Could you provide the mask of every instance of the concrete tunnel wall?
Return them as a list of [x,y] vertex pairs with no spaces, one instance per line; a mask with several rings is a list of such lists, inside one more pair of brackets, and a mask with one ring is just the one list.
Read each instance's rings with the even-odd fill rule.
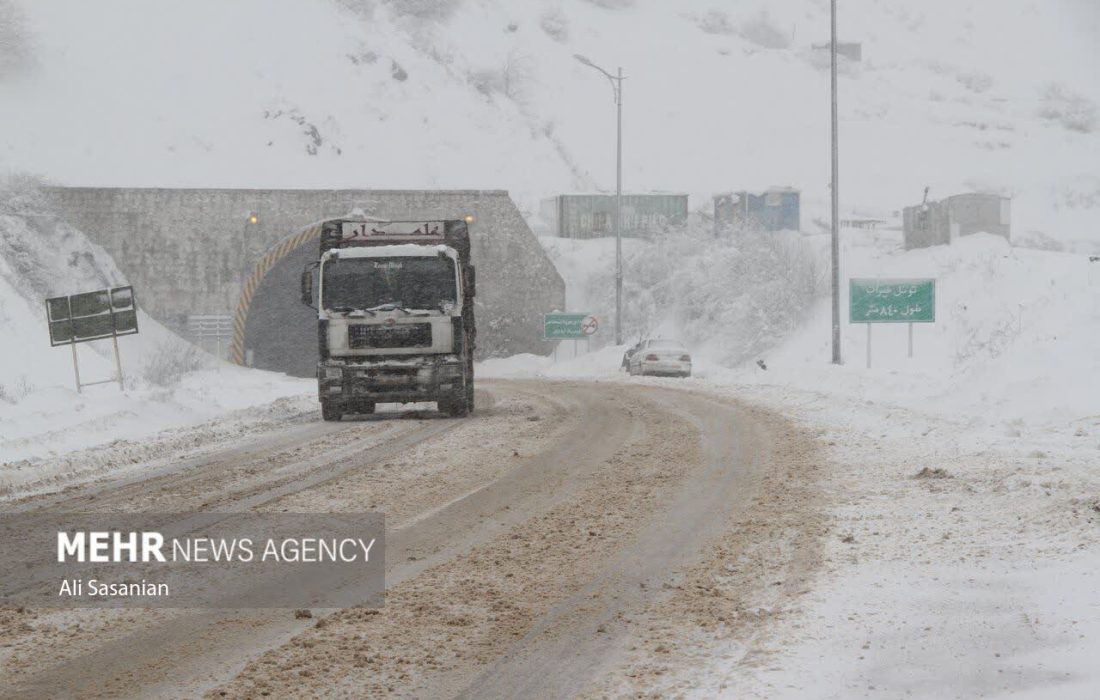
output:
[[[141,307],[169,327],[181,331],[189,314],[233,315],[243,283],[255,262],[280,241],[315,221],[344,215],[356,207],[378,218],[407,219],[459,218],[472,213],[472,257],[478,276],[476,312],[479,358],[526,352],[544,354],[550,349],[542,339],[542,313],[564,308],[565,284],[505,190],[258,190],[218,189],[84,188],[50,187],[48,197],[60,217],[81,230],[110,253],[135,289]],[[298,274],[304,261],[317,258],[317,241],[310,241],[273,268],[257,290],[247,326],[245,347],[252,350],[256,366],[312,377],[316,354],[316,317],[297,301]],[[249,212],[256,212],[258,223],[249,224]]]

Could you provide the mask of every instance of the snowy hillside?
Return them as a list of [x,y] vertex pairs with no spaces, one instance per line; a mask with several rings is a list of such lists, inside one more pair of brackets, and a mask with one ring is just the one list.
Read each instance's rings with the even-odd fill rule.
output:
[[[843,368],[830,367],[831,311],[827,293],[794,295],[800,274],[816,276],[827,268],[827,235],[808,237],[801,248],[814,260],[787,259],[781,269],[766,270],[778,287],[758,279],[746,284],[737,260],[750,255],[753,266],[766,265],[769,258],[718,241],[706,247],[693,240],[658,245],[631,240],[625,248],[625,340],[632,342],[643,328],[653,337],[681,337],[705,364],[698,374],[716,380],[752,384],[776,384],[820,393],[840,400],[867,401],[948,415],[1011,432],[1021,425],[1056,425],[1072,431],[1077,423],[1100,414],[1100,401],[1091,378],[1100,376],[1100,264],[1084,255],[1009,246],[1005,239],[984,233],[961,238],[954,245],[903,251],[899,232],[846,229],[842,237],[842,277],[936,279],[936,323],[914,326],[914,358],[909,359],[906,324],[880,324],[872,329],[872,368],[866,369],[867,325],[848,323],[846,282],[841,288]],[[576,241],[543,239],[556,265],[569,277],[572,308],[598,314],[611,327],[614,306],[609,294],[614,260],[612,240]],[[582,361],[581,373],[615,369],[620,355],[612,354]],[[660,261],[659,284],[648,284],[639,272]],[[550,360],[535,363],[544,373],[553,367]],[[611,341],[610,329],[594,347]],[[769,369],[760,371],[755,360],[762,358]],[[569,375],[569,366],[554,370]]]
[[[902,252],[898,233],[844,230],[843,276],[936,278],[936,323],[914,327],[914,358],[908,359],[906,325],[878,324],[873,330],[873,367],[866,369],[866,326],[842,323],[844,366],[829,365],[830,307],[825,298],[810,307],[803,323],[760,359],[731,368],[713,362],[737,343],[745,325],[711,327],[678,324],[674,307],[666,308],[661,329],[687,340],[695,358],[693,379],[630,377],[618,370],[623,348],[609,346],[574,357],[567,341],[555,358],[527,355],[485,362],[480,376],[575,378],[727,395],[750,405],[772,407],[814,432],[824,454],[823,478],[812,491],[831,503],[815,527],[822,543],[821,572],[808,582],[777,561],[791,543],[771,544],[761,556],[738,552],[722,570],[708,570],[698,583],[713,596],[738,570],[772,584],[756,596],[736,599],[737,614],[751,629],[742,637],[690,627],[662,638],[662,655],[640,647],[614,695],[628,695],[642,677],[651,696],[699,698],[995,697],[1000,698],[1095,698],[1100,681],[1094,661],[1100,651],[1100,619],[1095,576],[1100,567],[1098,448],[1100,432],[1100,263],[1083,255],[1012,247],[999,237],[975,233],[952,245]],[[557,262],[571,268],[581,290],[607,272],[611,248],[603,241],[556,241],[549,247]],[[721,279],[692,280],[689,274],[705,253],[696,253],[668,277],[688,292],[721,287]],[[786,527],[814,496],[778,507],[773,517]],[[664,610],[651,623],[659,629],[675,628],[679,617]],[[798,585],[797,601],[784,600],[776,588],[792,578]],[[666,653],[677,649],[692,661],[677,669]],[[743,298],[715,303],[715,315],[734,308]],[[628,262],[649,253],[635,244],[627,250]],[[746,296],[766,312],[767,294]],[[585,310],[596,299],[576,298]],[[824,249],[825,235],[809,242]]]
[[845,277],[936,278],[936,323],[914,325],[914,357],[909,360],[906,324],[877,324],[872,330],[872,369],[866,372],[867,324],[847,324],[847,288],[842,288],[843,346],[846,368],[830,374],[811,368],[829,359],[829,302],[822,299],[807,324],[768,356],[769,373],[753,373],[758,381],[774,380],[776,374],[803,387],[851,398],[924,407],[989,423],[1020,421],[1064,426],[1100,414],[1100,402],[1091,379],[1100,376],[1100,262],[1089,262],[1087,256],[1010,247],[1002,238],[985,234],[964,237],[955,244],[899,253],[896,238],[848,233],[843,259]]
[[[624,176],[626,189],[689,191],[693,207],[706,208],[713,192],[786,183],[804,189],[803,228],[825,219],[828,175],[828,81],[822,54],[809,48],[827,39],[827,2],[811,0],[784,3],[638,0],[325,0],[147,3],[138,1],[6,0],[22,9],[31,57],[0,80],[0,99],[21,108],[0,113],[0,163],[9,170],[30,171],[65,184],[318,187],[489,187],[511,189],[527,212],[536,212],[538,198],[564,190],[614,187],[614,113],[608,81],[572,58],[577,52],[611,69],[624,67]],[[843,211],[883,217],[919,200],[925,185],[936,198],[967,188],[1012,194],[1015,233],[1094,246],[1100,211],[1100,83],[1095,80],[1100,10],[1091,0],[940,1],[913,6],[874,0],[841,2],[840,38],[863,43],[863,62],[845,63],[840,77]]]
[[[52,475],[54,468],[44,469],[40,461],[76,448],[146,435],[165,428],[191,424],[286,396],[306,394],[312,410],[312,384],[274,374],[229,366],[191,347],[139,310],[139,334],[118,339],[124,375],[124,390],[112,383],[84,388],[84,393],[76,393],[71,347],[50,348],[44,298],[94,290],[126,283],[112,259],[78,231],[58,220],[47,210],[30,181],[0,182],[0,328],[4,329],[0,353],[0,491],[17,482]],[[80,344],[77,349],[82,383],[104,381],[117,376],[111,343],[106,340]],[[33,462],[35,470],[22,469]]]

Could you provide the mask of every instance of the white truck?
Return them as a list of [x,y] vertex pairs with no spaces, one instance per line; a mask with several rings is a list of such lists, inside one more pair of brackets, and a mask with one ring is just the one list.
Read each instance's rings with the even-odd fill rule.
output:
[[[436,402],[440,411],[451,416],[465,416],[473,410],[474,386],[473,368],[475,271],[470,262],[469,219],[426,221],[381,221],[347,218],[325,221],[321,227],[319,259],[307,267],[302,276],[302,301],[317,309],[320,358],[317,370],[318,392],[324,420],[340,420],[345,413],[372,413],[379,402]],[[314,277],[318,280],[316,300],[313,293]]]

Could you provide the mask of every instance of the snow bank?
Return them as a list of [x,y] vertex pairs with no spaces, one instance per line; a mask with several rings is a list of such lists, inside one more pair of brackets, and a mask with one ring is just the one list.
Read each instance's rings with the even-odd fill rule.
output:
[[479,363],[475,369],[475,376],[487,378],[526,378],[535,377],[565,379],[598,379],[616,378],[625,348],[611,346],[589,351],[584,341],[577,341],[574,349],[574,341],[559,341],[557,355],[544,356],[529,354],[522,354],[504,358],[492,358]]
[[[745,637],[688,630],[683,640],[695,665],[675,665],[643,686],[648,694],[704,698],[983,697],[1092,698],[1100,681],[1094,661],[1100,651],[1100,620],[1095,571],[1100,570],[1100,475],[1095,468],[1100,458],[1100,264],[1085,256],[1012,247],[1001,238],[980,234],[959,239],[954,245],[904,252],[897,232],[844,231],[843,277],[931,277],[937,280],[937,323],[915,326],[915,356],[908,359],[906,326],[875,326],[873,368],[865,368],[865,326],[842,323],[845,365],[830,365],[831,309],[824,298],[811,309],[808,321],[762,358],[766,370],[751,362],[730,369],[707,359],[729,329],[716,329],[711,341],[693,349],[697,357],[693,379],[632,378],[618,371],[623,346],[573,357],[568,342],[561,345],[557,359],[524,355],[483,363],[480,376],[577,378],[661,385],[730,396],[779,411],[816,436],[829,465],[818,488],[828,503],[820,532],[821,570],[798,598],[782,600],[771,586],[736,602],[734,615],[749,609],[762,615]],[[584,243],[569,243],[554,256],[581,280],[585,275]],[[767,570],[776,581],[790,574],[780,568]],[[592,242],[597,256],[608,242]],[[813,241],[824,256],[826,240]]]
[[[697,358],[697,375],[726,384],[783,386],[811,391],[823,397],[865,401],[952,416],[1012,432],[1017,424],[1067,426],[1100,413],[1100,396],[1094,381],[1100,374],[1100,265],[1084,255],[1013,247],[1002,238],[982,233],[961,238],[953,245],[903,252],[898,231],[844,230],[842,250],[842,277],[936,278],[936,323],[914,325],[914,357],[909,359],[907,325],[881,324],[872,327],[872,367],[866,369],[867,325],[847,323],[847,285],[842,283],[842,367],[831,366],[831,310],[827,297],[808,303],[805,309],[791,308],[765,289],[758,295],[741,296],[735,283],[714,271],[700,274],[700,260],[722,256],[724,244],[716,243],[680,257],[667,256],[668,269],[659,279],[678,290],[665,305],[650,308],[652,334],[684,339]],[[595,281],[607,279],[613,266],[612,240],[566,241],[542,238],[563,277],[571,281],[570,302],[577,311],[605,310],[612,301]],[[769,326],[744,322],[739,310],[747,302],[760,314],[776,313],[802,322],[772,347],[731,366],[728,360],[746,345],[743,336]],[[522,367],[545,374],[591,373],[592,363],[601,361],[605,372],[616,369],[624,347],[574,364],[567,343],[558,363],[512,360],[507,371],[514,374]],[[827,236],[807,238],[818,259],[816,269],[827,270]],[[598,339],[610,339],[612,318],[608,309]],[[707,309],[694,317],[684,311],[685,301]],[[647,281],[627,279],[628,289],[644,289]],[[627,259],[647,244],[632,241]],[[768,370],[759,369],[756,359],[764,360]]]
[[[314,389],[309,382],[224,364],[193,348],[139,310],[139,335],[119,338],[125,389],[112,382],[75,391],[71,347],[50,348],[44,298],[125,284],[124,277],[107,254],[78,231],[60,221],[45,209],[32,181],[14,179],[0,185],[0,324],[5,338],[0,347],[0,463],[43,459],[72,450],[110,441],[141,436],[170,427],[186,425],[285,396],[304,394]],[[116,377],[111,341],[103,340],[77,346],[82,381],[86,383]],[[0,486],[9,477],[0,466]],[[140,307],[141,289],[135,292]]]
[[[755,374],[717,370],[705,390],[725,392],[784,413],[817,435],[828,464],[819,487],[830,503],[821,537],[822,568],[810,591],[796,600],[774,601],[775,622],[749,642],[748,654],[767,663],[713,661],[704,669],[680,677],[694,689],[687,697],[717,697],[719,687],[737,687],[737,697],[836,698],[863,695],[894,698],[991,697],[1094,697],[1100,678],[1093,660],[1100,651],[1100,607],[1095,580],[1100,561],[1100,473],[1100,417],[1089,374],[1080,374],[1080,387],[1061,396],[1031,388],[1016,396],[1014,381],[992,382],[979,361],[964,359],[955,370],[941,375],[933,361],[923,377],[914,370],[866,371],[859,367],[770,367]],[[1089,370],[1093,361],[1044,334],[1086,320],[1081,313],[1062,315],[1046,308],[1059,328],[1024,329],[991,364],[1029,388],[1051,375],[1056,382]],[[1031,300],[1067,267],[1065,260],[1042,253],[1027,266],[1036,278],[1020,292]],[[978,239],[971,253],[1005,253],[1001,245]],[[1037,362],[1025,358],[1047,341],[1056,349]],[[948,274],[957,284],[967,278]]]
[[[842,323],[843,367],[830,367],[830,313],[826,299],[821,301],[810,321],[767,357],[768,371],[737,372],[738,382],[782,383],[833,395],[969,418],[978,423],[1066,424],[1100,413],[1100,396],[1093,381],[1100,376],[1100,267],[1086,256],[1010,247],[1002,238],[981,234],[962,238],[952,245],[900,253],[889,237],[862,236],[848,231],[842,261],[843,277],[936,278],[936,323],[914,325],[914,357],[909,360],[907,327],[902,324],[872,327],[872,369],[866,369],[867,325]],[[842,317],[847,318],[847,288],[842,284]]]

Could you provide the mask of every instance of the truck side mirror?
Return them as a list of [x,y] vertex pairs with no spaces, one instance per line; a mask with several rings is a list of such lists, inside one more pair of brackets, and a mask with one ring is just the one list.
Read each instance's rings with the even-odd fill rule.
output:
[[303,271],[301,277],[301,300],[304,305],[311,307],[313,306],[313,271],[316,266],[309,265]]
[[468,269],[469,271],[468,279],[469,291],[471,296],[476,296],[476,282],[475,267],[471,265]]

